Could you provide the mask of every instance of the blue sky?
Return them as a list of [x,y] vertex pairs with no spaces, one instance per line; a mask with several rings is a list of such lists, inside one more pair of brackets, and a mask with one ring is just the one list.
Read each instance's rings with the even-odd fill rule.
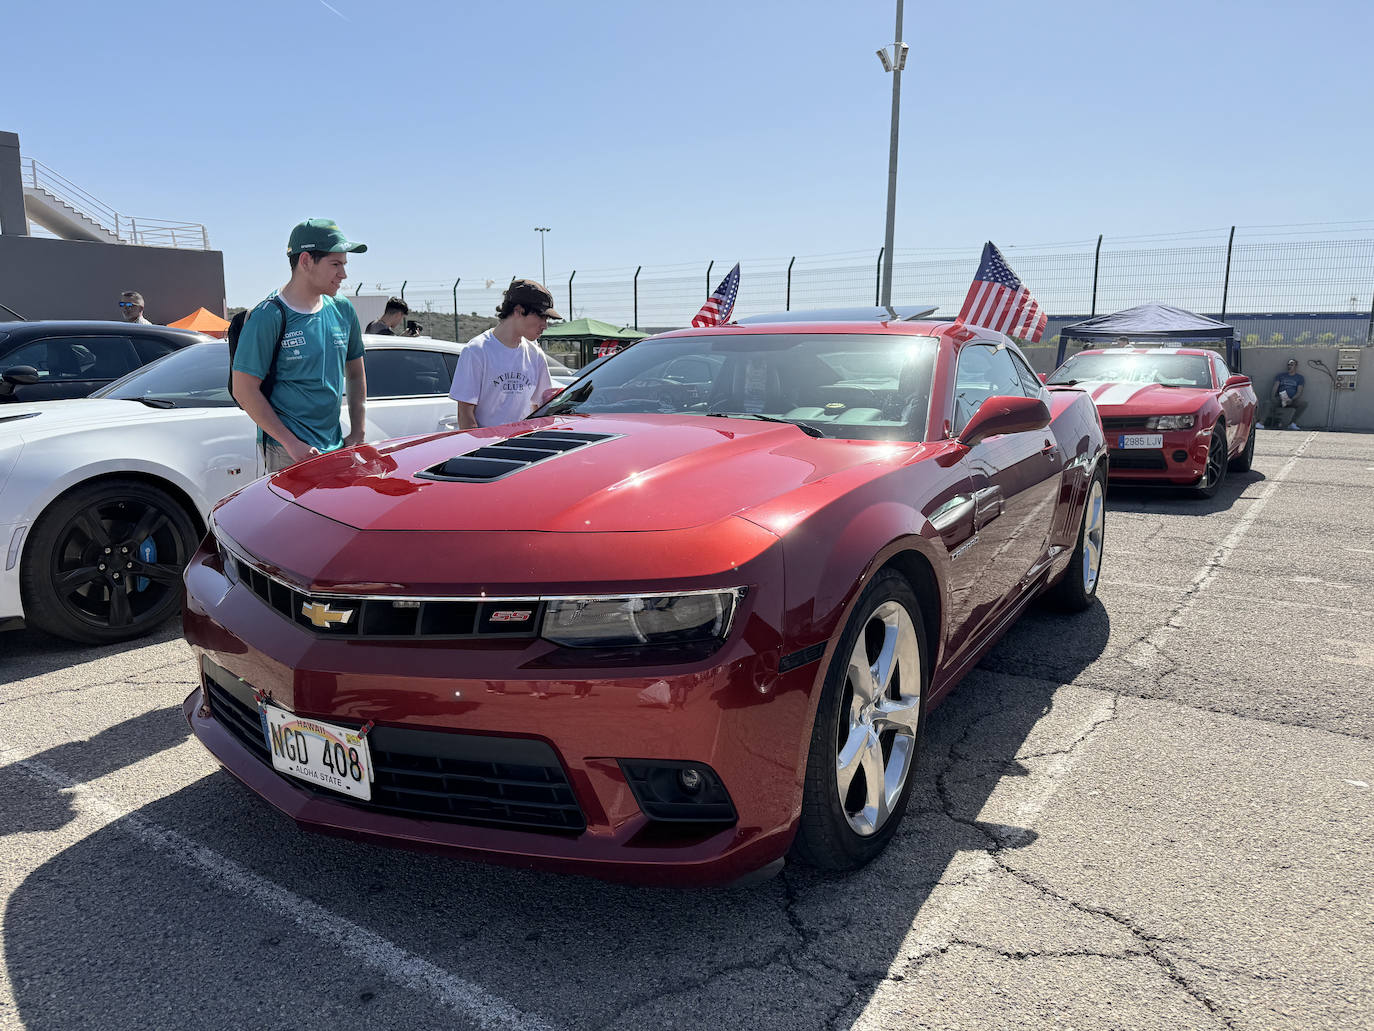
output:
[[[285,279],[285,236],[299,218],[329,216],[372,249],[350,261],[350,273],[367,285],[539,276],[538,224],[547,226],[548,280],[600,271],[746,262],[788,257],[877,251],[883,240],[891,84],[873,51],[892,40],[895,3],[739,0],[729,5],[635,2],[484,4],[422,0],[242,0],[235,4],[63,1],[6,13],[26,42],[6,55],[0,128],[20,133],[21,148],[124,214],[203,222],[225,261],[229,304],[251,304]],[[1212,2],[1018,4],[992,0],[977,4],[907,3],[904,35],[913,50],[903,77],[897,252],[1029,245],[1218,228],[1368,219],[1373,89],[1367,47],[1374,30],[1374,5],[1348,0],[1284,4]]]

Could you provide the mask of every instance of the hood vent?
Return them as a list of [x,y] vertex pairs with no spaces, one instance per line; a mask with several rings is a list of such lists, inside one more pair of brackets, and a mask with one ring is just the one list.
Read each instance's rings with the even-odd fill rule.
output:
[[0,416],[0,423],[12,422],[35,417],[41,413],[37,412],[29,412],[20,414]]
[[487,482],[497,480],[543,462],[620,435],[587,433],[568,430],[541,430],[515,436],[499,443],[482,447],[470,453],[455,457],[415,474],[417,478],[457,482]]

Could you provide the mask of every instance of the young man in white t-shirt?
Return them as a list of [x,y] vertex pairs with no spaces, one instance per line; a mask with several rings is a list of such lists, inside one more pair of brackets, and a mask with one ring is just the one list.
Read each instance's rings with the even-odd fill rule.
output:
[[460,353],[450,395],[457,403],[458,428],[465,429],[501,425],[525,419],[541,402],[552,385],[545,356],[536,343],[550,320],[563,318],[554,310],[552,294],[541,284],[529,279],[514,280],[505,292],[497,313],[500,320],[496,326],[472,339]]

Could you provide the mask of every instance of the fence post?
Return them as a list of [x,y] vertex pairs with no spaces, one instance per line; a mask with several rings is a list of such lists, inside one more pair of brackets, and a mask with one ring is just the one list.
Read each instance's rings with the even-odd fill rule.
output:
[[568,321],[572,321],[575,316],[573,301],[573,280],[576,274],[574,269],[569,278],[569,282],[568,286],[569,292],[569,304]]
[[706,280],[706,295],[708,299],[711,295],[712,291],[711,280],[711,271],[715,262],[712,260],[708,265],[705,278]]
[[877,260],[877,267],[875,287],[875,306],[879,306],[881,299],[881,278],[883,254],[885,248],[880,247]]
[[400,298],[403,302],[405,298],[405,290],[408,280],[404,280],[402,284],[400,292]]
[[461,281],[461,276],[455,279],[452,290],[453,306],[454,330],[454,339],[456,343],[459,338],[459,325],[457,307],[457,290],[458,286]]
[[[131,243],[136,244],[138,243],[138,234],[136,226],[136,219],[130,217],[130,225]],[[120,235],[117,228],[116,230],[116,237]]]
[[785,310],[790,311],[790,295],[793,265],[796,259],[794,255],[789,262],[787,268],[786,297]]
[[1224,322],[1226,313],[1228,297],[1233,244],[1236,226],[1232,225],[1230,232],[1228,242],[1222,299],[1220,313],[1220,319]]
[[208,238],[208,232],[205,226],[202,224],[201,230],[203,249],[207,250],[209,249]]
[[1090,317],[1095,317],[1098,285],[1098,279],[1100,263],[1100,251],[1103,238],[1102,234],[1099,234],[1096,247],[1095,255]]
[[1374,298],[1371,303],[1369,324],[1367,330],[1366,345],[1374,344]]
[[633,282],[634,298],[634,304],[633,327],[636,331],[638,328],[638,299],[637,282],[639,274],[642,269],[642,265],[637,267]]

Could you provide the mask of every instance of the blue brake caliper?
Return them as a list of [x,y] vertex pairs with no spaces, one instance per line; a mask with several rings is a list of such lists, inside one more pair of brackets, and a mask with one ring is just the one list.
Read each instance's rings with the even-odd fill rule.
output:
[[[150,565],[156,563],[157,550],[153,538],[147,537],[139,546],[137,554],[141,563]],[[146,590],[150,582],[147,577],[141,576],[136,580],[135,590],[139,592]]]

